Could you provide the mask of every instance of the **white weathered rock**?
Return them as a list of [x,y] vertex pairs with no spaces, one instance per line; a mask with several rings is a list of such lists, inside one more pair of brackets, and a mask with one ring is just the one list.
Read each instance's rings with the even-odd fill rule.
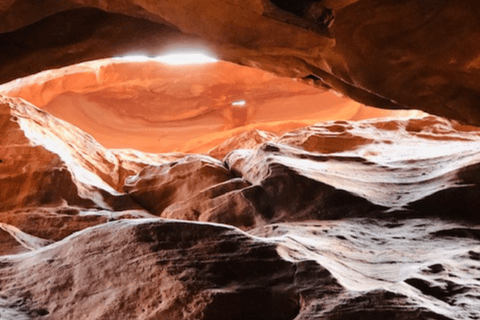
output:
[[[477,213],[480,185],[478,170],[480,130],[436,117],[368,120],[357,122],[326,122],[294,131],[279,137],[267,135],[269,141],[258,143],[256,135],[229,140],[220,150],[236,147],[221,161],[206,155],[146,154],[132,150],[111,150],[104,148],[78,129],[19,99],[2,97],[1,130],[2,153],[0,229],[0,317],[6,319],[267,319],[474,319],[479,317],[478,304],[480,285],[480,232]],[[65,174],[60,182],[51,178],[56,170]]]

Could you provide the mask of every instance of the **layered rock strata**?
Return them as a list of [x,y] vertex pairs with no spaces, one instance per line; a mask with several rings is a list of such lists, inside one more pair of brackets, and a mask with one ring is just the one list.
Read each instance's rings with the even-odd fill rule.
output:
[[0,242],[0,316],[6,319],[380,319],[474,319],[479,317],[480,267],[480,232],[477,215],[479,146],[480,130],[437,117],[323,122],[278,136],[256,131],[228,141],[211,151],[219,160],[204,154],[148,154],[132,150],[106,149],[82,131],[20,99],[1,96]]
[[320,88],[332,89],[366,105],[391,109],[415,109],[476,125],[480,124],[479,102],[480,92],[479,82],[480,4],[477,0],[444,1],[418,0],[395,1],[367,0],[317,1],[263,0],[226,1],[172,0],[157,2],[146,0],[119,0],[101,1],[87,0],[49,1],[9,0],[0,5],[0,82],[2,83],[42,71],[90,60],[133,54],[156,56],[172,50],[184,50],[188,48],[207,49],[221,59],[270,71],[279,75],[303,79]]
[[140,61],[128,58],[99,60],[47,71],[1,85],[0,93],[24,99],[55,116],[71,123],[90,134],[103,145],[110,148],[131,148],[147,152],[205,152],[230,138],[255,129],[280,134],[321,121],[337,119],[354,120],[392,116],[422,116],[422,112],[411,110],[384,110],[367,107],[355,102],[314,88],[289,78],[282,78],[258,69],[239,66],[226,62],[186,65],[169,65],[155,59]]

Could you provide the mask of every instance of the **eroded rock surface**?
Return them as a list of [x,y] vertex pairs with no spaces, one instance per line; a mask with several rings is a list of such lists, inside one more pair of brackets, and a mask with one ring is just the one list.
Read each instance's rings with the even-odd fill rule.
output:
[[[328,92],[324,92],[288,78],[282,78],[258,69],[238,66],[228,62],[219,62],[202,65],[172,66],[153,59],[138,62],[130,58],[98,60],[43,72],[26,78],[18,79],[0,86],[0,93],[24,99],[57,117],[69,122],[91,135],[104,146],[111,148],[131,148],[147,152],[206,152],[232,137],[258,129],[279,134],[321,121],[337,119],[354,120],[391,116],[422,115],[422,112],[410,110],[386,110],[370,108]],[[245,105],[234,105],[241,101]]]
[[133,203],[128,204],[129,200],[124,198],[117,190],[120,186],[119,161],[115,154],[99,145],[94,139],[75,127],[52,116],[47,113],[20,99],[1,96],[2,148],[2,183],[10,187],[2,188],[2,200],[1,209],[6,209],[30,206],[57,205],[63,202],[84,207],[110,208],[117,206],[135,207]]
[[[467,319],[476,315],[475,305],[477,281],[470,278],[472,274],[449,263],[438,264],[440,250],[457,260],[466,254],[466,249],[459,249],[456,239],[429,238],[441,225],[421,226],[418,221],[409,221],[407,225],[364,227],[361,221],[351,221],[339,227],[338,223],[286,225],[278,225],[253,231],[255,237],[228,226],[170,221],[146,220],[131,221],[125,220],[88,229],[31,254],[2,257],[0,272],[3,293],[9,297],[1,302],[2,313],[18,313],[25,318],[76,319],[112,319],[119,317],[146,319],[295,319],[330,319],[398,317],[405,319]],[[393,267],[386,256],[379,259],[377,251],[402,243],[410,250],[396,254],[399,259]],[[420,249],[417,238],[422,236],[422,246],[448,245],[449,251],[439,249],[412,261]],[[447,280],[449,287],[443,288],[437,277],[444,272],[462,276],[462,282]],[[386,231],[382,245],[372,240],[378,231]],[[306,235],[318,241],[316,247],[304,241]],[[457,300],[462,300],[462,308],[454,308]],[[364,231],[360,239],[356,237],[359,228]],[[431,292],[423,288],[430,286],[435,287],[439,287]],[[414,239],[407,233],[416,230]],[[365,258],[376,259],[374,265]]]
[[9,0],[0,6],[0,79],[2,83],[41,71],[89,60],[139,53],[154,56],[170,50],[175,43],[178,48],[208,48],[222,59],[271,71],[279,75],[303,79],[321,88],[331,88],[366,105],[394,109],[417,109],[475,125],[480,124],[479,100],[480,94],[479,82],[480,4],[477,0],[444,1],[418,0],[395,1],[369,0],[316,1],[264,0],[224,1],[174,0],[155,2],[148,0],[112,0],[107,2],[92,0],[49,1]]
[[210,152],[214,156],[229,152],[220,160],[204,154],[149,154],[138,151],[105,149],[90,136],[21,99],[1,96],[0,245],[0,316],[5,319],[302,319],[474,319],[480,317],[480,229],[478,225],[478,171],[480,130],[437,117],[323,122],[278,136],[264,132],[255,131],[235,137]]

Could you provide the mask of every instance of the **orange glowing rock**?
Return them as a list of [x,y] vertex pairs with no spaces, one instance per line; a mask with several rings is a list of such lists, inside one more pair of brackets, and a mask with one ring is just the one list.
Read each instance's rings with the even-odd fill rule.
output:
[[355,120],[378,117],[421,114],[415,111],[394,111],[369,108],[352,101],[287,78],[281,78],[266,72],[225,62],[219,62],[200,65],[171,66],[152,59],[143,61],[132,61],[128,59],[104,59],[44,72],[8,83],[0,86],[0,93],[22,98],[58,117],[71,123],[90,134],[103,145],[109,148],[131,148],[148,152],[205,152],[232,137],[257,128],[279,134],[324,120]]
[[[479,126],[480,2],[472,0],[449,1],[293,0],[163,1],[140,0],[102,1],[43,1],[7,0],[0,4],[0,83],[54,67],[71,66],[22,78],[0,86],[0,319],[96,320],[115,319],[175,320],[408,319],[480,319],[479,297],[480,287],[480,129],[416,111],[377,110],[317,89],[332,89],[369,106],[418,109]],[[155,55],[173,45],[206,46],[222,59],[265,70],[252,69],[223,62],[189,66],[168,66],[155,59],[107,59],[71,65],[78,62],[135,52]]]
[[[0,314],[7,319],[67,319],[141,318],[146,319],[236,319],[254,314],[254,319],[304,319],[394,315],[407,319],[453,319],[448,315],[459,314],[455,319],[468,319],[479,316],[477,299],[465,299],[478,291],[478,270],[470,268],[480,258],[478,220],[479,195],[480,129],[436,117],[325,122],[291,131],[281,136],[255,129],[229,139],[211,151],[212,156],[180,153],[149,154],[134,150],[105,149],[88,134],[21,99],[0,96]],[[444,282],[448,270],[447,286],[436,285]]]

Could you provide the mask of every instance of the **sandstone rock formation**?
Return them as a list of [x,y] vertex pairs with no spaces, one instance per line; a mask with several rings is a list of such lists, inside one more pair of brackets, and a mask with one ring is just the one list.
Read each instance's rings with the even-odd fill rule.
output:
[[480,94],[479,82],[480,4],[477,0],[439,1],[427,0],[386,1],[378,0],[298,0],[259,0],[225,1],[171,0],[158,2],[146,0],[116,0],[104,1],[82,0],[55,1],[9,0],[0,4],[0,82],[5,82],[44,70],[65,66],[84,61],[138,53],[155,56],[172,49],[199,48],[208,49],[222,59],[271,71],[280,75],[308,80],[323,88],[331,88],[366,105],[394,109],[414,108],[475,125],[480,124],[478,105]]
[[[449,246],[449,256],[470,265],[477,254],[459,246],[457,239],[436,235],[437,225],[431,226],[428,231],[414,223],[395,227],[378,226],[372,230],[365,230],[361,223],[350,222],[351,234],[357,234],[359,229],[365,231],[361,239],[341,238],[335,224],[316,225],[274,226],[277,231],[258,230],[256,237],[227,226],[155,220],[123,220],[88,229],[31,254],[2,257],[0,274],[4,296],[0,303],[2,316],[13,319],[251,319],[384,319],[389,318],[412,319],[471,319],[479,314],[475,307],[477,283],[469,273],[456,264],[438,264],[439,257],[438,245]],[[403,259],[387,274],[380,266],[393,256],[377,258],[381,248],[400,245],[411,244],[405,248],[413,256],[429,248],[430,252],[413,262],[409,255],[398,253],[394,257]],[[304,234],[315,235],[325,246],[314,247],[301,241]],[[455,280],[438,281],[438,276],[449,272],[462,277],[462,282]],[[380,230],[389,232],[385,238],[388,243],[380,244],[371,241]],[[424,239],[421,249],[408,231],[419,229],[416,234]],[[352,266],[360,270],[355,280],[347,277]],[[338,249],[343,249],[344,255],[338,256]],[[354,249],[361,250],[361,255],[353,253]],[[331,271],[320,265],[321,260]],[[375,259],[374,264],[364,259]]]
[[[247,131],[259,129],[279,134],[320,121],[336,119],[357,120],[377,117],[414,115],[422,112],[410,110],[402,111],[384,110],[366,107],[360,104],[311,87],[288,78],[280,78],[264,71],[223,62],[186,66],[171,66],[156,60],[138,61],[126,58],[93,61],[56,70],[50,70],[28,77],[16,80],[0,86],[0,93],[10,96],[22,98],[53,115],[71,123],[90,134],[103,145],[112,148],[132,148],[147,152],[205,152],[226,140]],[[240,101],[245,101],[245,105],[235,106]]]
[[437,117],[323,122],[278,136],[258,131],[231,139],[212,152],[217,156],[232,149],[221,161],[204,154],[149,154],[138,151],[106,149],[80,130],[21,99],[1,96],[1,114],[0,241],[0,316],[5,319],[440,319],[474,319],[479,317],[480,267],[480,231],[478,224],[480,129]]
[[[406,319],[467,320],[480,319],[480,106],[480,2],[475,0],[215,0],[64,0],[8,0],[0,2],[0,241],[0,319],[104,320],[109,319],[221,320]],[[154,58],[166,53],[199,50],[225,61],[201,66],[175,68],[160,63]],[[143,55],[153,58],[142,62],[117,57]]]

